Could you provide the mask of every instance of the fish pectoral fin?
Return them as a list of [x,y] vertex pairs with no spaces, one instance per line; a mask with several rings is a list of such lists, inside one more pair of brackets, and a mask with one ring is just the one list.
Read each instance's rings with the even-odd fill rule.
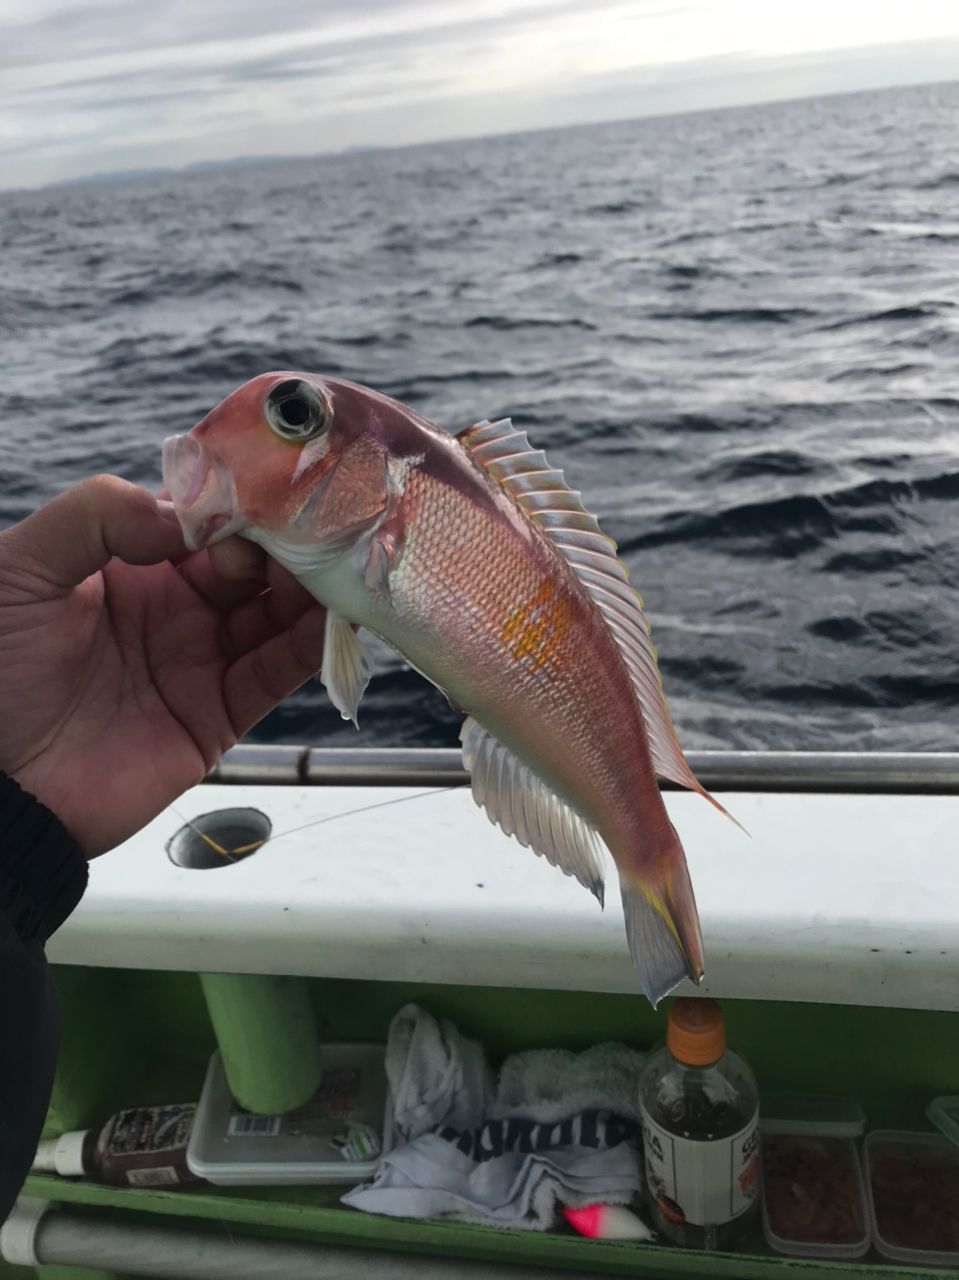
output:
[[403,551],[405,536],[405,525],[401,515],[392,512],[379,526],[371,538],[364,568],[364,583],[373,594],[387,601],[391,599],[390,575],[397,565]]
[[345,720],[350,720],[358,727],[357,715],[360,702],[371,677],[372,668],[362,643],[352,625],[328,609],[327,613],[322,663],[320,678],[328,693],[333,704]]
[[575,810],[514,755],[470,717],[463,724],[460,735],[463,748],[463,764],[470,774],[473,800],[485,810],[490,821],[570,876],[574,877],[594,894],[602,907],[604,899],[604,872],[602,847],[594,830]]

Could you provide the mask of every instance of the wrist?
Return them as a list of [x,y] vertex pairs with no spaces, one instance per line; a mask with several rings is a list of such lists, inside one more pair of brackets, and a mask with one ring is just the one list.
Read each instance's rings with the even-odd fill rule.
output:
[[53,812],[12,778],[0,771],[0,909],[4,910],[23,939],[45,941],[63,922],[80,900],[87,883],[87,863],[80,846]]

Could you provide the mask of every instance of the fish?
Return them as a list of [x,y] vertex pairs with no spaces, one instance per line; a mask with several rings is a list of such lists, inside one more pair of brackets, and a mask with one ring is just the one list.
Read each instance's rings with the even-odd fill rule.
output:
[[661,798],[658,779],[668,779],[723,807],[700,785],[684,756],[671,719],[643,605],[611,540],[564,477],[509,419],[479,421],[453,434],[382,392],[334,377],[280,370],[255,377],[229,395],[188,432],[163,442],[163,476],[189,548],[200,549],[235,533],[254,541],[296,576],[328,612],[320,678],[340,715],[354,722],[372,672],[359,629],[379,635],[466,715],[460,736],[474,799],[493,823],[589,889],[603,905],[606,848],[618,872],[628,948],[643,991],[654,1006],[686,977],[700,983],[704,970],[702,932],[684,851]]

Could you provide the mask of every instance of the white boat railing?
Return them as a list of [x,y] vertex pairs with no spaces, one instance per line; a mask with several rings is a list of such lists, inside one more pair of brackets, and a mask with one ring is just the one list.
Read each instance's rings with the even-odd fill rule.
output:
[[[192,789],[114,852],[93,862],[85,900],[50,943],[49,956],[62,964],[630,993],[637,990],[618,905],[601,912],[581,886],[542,863],[488,822],[472,801],[457,751],[243,746],[230,752],[209,782]],[[954,854],[959,818],[959,754],[927,754],[691,753],[692,764],[749,835],[692,794],[673,791],[665,797],[671,820],[681,835],[696,892],[709,959],[704,993],[721,998],[820,1002],[953,1011],[959,1008],[959,865]],[[265,821],[268,839],[243,859],[174,857],[182,829],[239,807]]]
[[[688,751],[687,760],[702,783],[713,791],[912,794],[959,795],[959,752],[899,753],[771,751],[706,751]],[[424,748],[337,748],[284,745],[241,744],[228,751],[206,778],[208,783],[245,785],[402,786],[455,786],[469,783],[459,750]]]

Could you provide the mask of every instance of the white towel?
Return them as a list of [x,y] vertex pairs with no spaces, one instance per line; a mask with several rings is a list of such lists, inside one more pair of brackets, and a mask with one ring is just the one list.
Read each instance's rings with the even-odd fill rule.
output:
[[621,1044],[603,1044],[578,1054],[560,1050],[533,1051],[515,1055],[504,1062],[496,1088],[481,1046],[461,1035],[450,1021],[439,1023],[416,1005],[407,1005],[396,1014],[389,1032],[386,1067],[393,1095],[396,1144],[384,1157],[374,1180],[344,1195],[343,1202],[361,1210],[402,1217],[453,1219],[543,1230],[555,1224],[561,1206],[628,1202],[641,1186],[637,1084],[644,1055]]

